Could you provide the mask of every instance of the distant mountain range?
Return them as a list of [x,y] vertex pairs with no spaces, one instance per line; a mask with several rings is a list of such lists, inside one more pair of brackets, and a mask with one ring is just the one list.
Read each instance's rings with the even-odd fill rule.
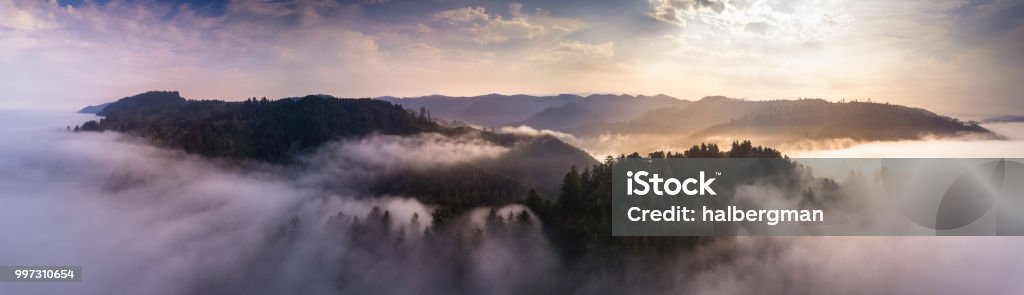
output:
[[[581,149],[548,135],[529,135],[495,132],[468,127],[451,127],[438,124],[437,117],[485,126],[521,125],[570,133],[581,138],[612,134],[683,138],[692,144],[715,138],[754,139],[764,143],[773,144],[812,139],[849,138],[859,140],[893,140],[968,134],[994,138],[999,136],[972,122],[964,122],[921,109],[881,103],[855,102],[834,103],[818,99],[754,101],[713,96],[690,102],[668,96],[588,95],[529,96],[496,94],[474,97],[431,96],[418,98],[342,99],[327,95],[312,95],[271,100],[254,98],[239,102],[185,99],[173,91],[154,91],[123,98],[111,103],[87,107],[80,111],[104,116],[101,120],[87,122],[75,130],[94,131],[111,130],[139,136],[159,145],[209,157],[263,161],[284,164],[331,141],[380,134],[405,136],[429,132],[451,137],[472,137],[510,148],[510,152],[500,158],[426,173],[411,171],[382,180],[374,186],[379,193],[414,195],[428,202],[453,206],[507,203],[524,197],[529,189],[535,189],[545,196],[556,196],[559,191],[559,180],[570,167],[587,167],[598,162]],[[474,180],[466,185],[438,186],[469,179]]]
[[437,117],[487,127],[493,127],[525,125],[540,129],[546,129],[567,132],[582,128],[590,124],[599,124],[630,119],[651,110],[664,107],[682,107],[690,102],[661,94],[653,96],[640,96],[605,94],[594,94],[585,96],[570,94],[563,94],[555,96],[508,95],[490,94],[480,96],[464,97],[456,97],[436,95],[410,98],[382,97],[380,99],[398,104],[413,110],[425,108]]
[[[526,126],[569,133],[579,137],[592,137],[606,134],[671,136],[684,137],[695,143],[712,138],[757,139],[762,143],[775,144],[802,140],[833,139],[845,138],[864,141],[914,139],[932,136],[948,136],[971,135],[990,138],[999,138],[995,134],[973,122],[965,122],[922,109],[884,103],[854,101],[837,103],[816,99],[754,101],[717,96],[709,96],[693,102],[668,96],[594,95],[587,96],[565,95],[542,97],[518,95],[507,96],[494,94],[474,97],[456,97],[434,96],[418,98],[386,99],[411,109],[425,108],[439,117],[485,126]],[[996,120],[1002,122],[1022,119],[1019,117],[1001,117]]]
[[[569,94],[542,96],[490,94],[470,97],[455,97],[436,95],[412,98],[383,97],[376,99],[400,105],[411,113],[424,113],[430,117],[486,127],[525,126],[568,133],[583,139],[608,135],[643,135],[678,138],[675,142],[699,143],[703,141],[753,139],[763,144],[782,144],[806,140],[849,139],[860,141],[917,139],[928,137],[944,137],[969,135],[980,138],[1001,138],[974,122],[965,122],[922,109],[884,103],[866,102],[830,102],[820,99],[776,100],[757,101],[715,96],[705,97],[696,101],[681,100],[667,95],[643,96],[600,94],[584,96]],[[87,107],[81,111],[103,115],[123,109],[136,108],[135,98],[129,97],[115,103]],[[159,109],[174,108],[182,100],[150,99],[146,100],[146,107]],[[220,107],[231,103],[206,101],[194,103],[199,108]],[[330,95],[302,96],[273,101],[298,101],[313,97],[338,100]],[[985,122],[1012,122],[1024,119],[1020,116],[1005,116],[991,119]]]
[[696,141],[717,137],[757,139],[764,143],[779,143],[806,140],[846,138],[865,141],[915,139],[931,136],[948,136],[971,135],[998,139],[997,135],[973,122],[963,122],[957,119],[936,114],[927,110],[883,103],[863,102],[850,102],[834,103],[819,99],[752,101],[719,97],[704,98],[685,107],[663,108],[651,111],[628,121],[593,126],[580,135],[591,135],[603,133],[677,135],[686,136]]
[[509,124],[512,125],[524,125],[539,129],[546,129],[564,132],[575,133],[585,130],[591,126],[629,120],[653,110],[665,108],[681,108],[689,105],[691,101],[681,100],[665,95],[648,96],[612,95],[591,95],[565,105],[557,107],[551,107],[537,113],[522,121]]
[[425,108],[430,111],[433,116],[478,125],[489,127],[503,126],[509,123],[525,120],[530,116],[548,108],[559,107],[583,99],[579,96],[566,94],[554,96],[507,95],[495,94],[490,94],[481,96],[467,97],[455,97],[436,95],[412,98],[380,97],[378,99],[398,104],[413,111]]

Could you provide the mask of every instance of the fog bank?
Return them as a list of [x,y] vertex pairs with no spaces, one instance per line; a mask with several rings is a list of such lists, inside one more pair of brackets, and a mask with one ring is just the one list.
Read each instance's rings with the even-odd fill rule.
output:
[[1000,124],[986,124],[985,127],[1002,136],[1006,140],[978,140],[954,138],[877,142],[855,143],[842,146],[814,146],[796,147],[782,151],[795,158],[1024,158],[1024,123],[1004,123]]
[[[114,133],[72,133],[65,130],[92,117],[74,114],[4,112],[0,119],[0,171],[10,172],[0,179],[0,234],[0,265],[83,265],[83,282],[54,284],[0,284],[0,293],[152,294],[237,293],[285,294],[296,293],[337,293],[339,281],[347,276],[361,282],[385,281],[387,289],[371,284],[352,284],[346,290],[410,292],[440,280],[433,274],[394,282],[382,278],[409,272],[402,264],[434,255],[414,245],[430,222],[432,207],[407,196],[364,195],[360,185],[384,174],[404,169],[423,170],[499,156],[508,150],[479,140],[446,138],[434,133],[408,137],[372,136],[357,140],[332,143],[300,160],[299,165],[286,167],[257,163],[227,164],[149,145],[142,140]],[[540,267],[551,267],[544,240],[513,244],[496,237],[487,241],[498,246],[475,248],[459,254],[481,258],[470,262],[469,279],[492,280],[534,276],[540,269],[523,266],[513,268],[485,267],[494,257],[503,257],[506,264],[521,258],[516,254],[529,249]],[[358,245],[346,229],[355,217],[368,225],[375,207],[393,220],[383,236],[401,232],[412,258],[388,259],[361,252],[391,244],[379,237],[363,238]],[[450,267],[445,260],[425,260],[414,271],[444,275]],[[468,222],[458,225],[468,232],[484,226],[479,223]],[[525,208],[509,208],[499,212],[522,212]],[[353,269],[367,270],[349,274],[342,272]],[[330,223],[341,215],[349,218]]]
[[[504,231],[488,225],[489,208],[472,209],[454,222],[455,240],[432,240],[420,234],[429,226],[433,207],[406,196],[367,195],[359,185],[397,169],[428,169],[501,156],[507,149],[469,138],[447,138],[429,134],[410,137],[376,136],[330,144],[288,167],[252,163],[235,166],[152,146],[140,140],[113,133],[70,133],[64,129],[92,118],[86,115],[0,111],[0,122],[0,216],[0,265],[82,265],[82,283],[0,284],[0,294],[227,294],[361,293],[416,294],[486,293],[492,294],[600,292],[607,287],[627,292],[682,293],[795,293],[799,294],[932,293],[1024,293],[1024,259],[1019,255],[1024,239],[1015,237],[795,237],[719,239],[687,255],[658,261],[658,268],[636,263],[604,269],[598,277],[583,277],[578,269],[562,264],[538,226],[503,225]],[[986,155],[979,144],[1008,147],[1017,140],[956,144],[943,141],[921,142],[903,152],[929,147],[977,157]],[[499,217],[524,212],[525,208],[515,205],[494,210]],[[382,229],[372,229],[385,210],[389,216]],[[565,287],[569,279],[575,279],[582,285]],[[538,133],[542,131],[520,129],[507,132]],[[630,283],[632,278],[644,278],[642,283]],[[901,156],[891,151],[884,156]]]

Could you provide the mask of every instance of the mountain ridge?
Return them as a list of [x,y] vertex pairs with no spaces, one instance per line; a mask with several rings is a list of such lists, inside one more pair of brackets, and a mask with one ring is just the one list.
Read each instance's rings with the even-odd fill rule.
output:
[[[584,138],[606,135],[648,135],[681,137],[684,142],[692,143],[718,138],[749,139],[753,138],[768,139],[764,143],[784,143],[811,139],[898,140],[967,135],[979,135],[983,138],[1002,138],[973,121],[963,122],[955,118],[939,115],[924,109],[885,103],[852,101],[832,102],[817,98],[806,98],[791,100],[751,100],[732,98],[720,95],[706,96],[694,101],[682,100],[663,94],[648,96],[641,95],[609,94],[537,96],[518,94],[509,95],[493,93],[479,96],[454,96],[436,95],[400,98],[387,95],[376,99],[399,105],[409,111],[422,113],[432,118],[446,120],[444,126],[461,126],[472,125],[485,127],[526,126],[539,130],[552,130]],[[338,99],[332,96],[320,94],[314,96]],[[172,105],[181,100],[171,100],[166,102]],[[813,110],[809,112],[793,111],[798,109]],[[302,97],[288,98],[294,100]]]
[[96,105],[90,105],[82,108],[76,113],[87,114],[96,114],[100,112],[112,103],[113,102],[107,102],[109,103],[104,103]]
[[[585,166],[597,163],[590,155],[553,137],[544,135],[535,136],[490,132],[467,127],[445,127],[438,124],[425,112],[416,113],[393,103],[374,99],[344,99],[326,95],[311,95],[273,100],[251,98],[240,102],[185,99],[176,91],[153,91],[123,98],[111,104],[100,113],[105,118],[83,124],[83,131],[115,131],[143,138],[157,145],[207,157],[231,160],[254,160],[290,166],[298,158],[332,141],[370,136],[378,134],[403,136],[430,133],[456,138],[473,137],[510,149],[502,158],[426,172],[409,172],[401,177],[385,177],[373,186],[382,194],[408,194],[429,202],[446,205],[505,204],[524,197],[531,188],[546,196],[556,196],[559,176],[572,166]],[[475,179],[472,185],[446,186],[441,184],[462,182],[466,179]],[[465,199],[466,196],[488,196],[483,199]]]
[[591,95],[577,101],[558,107],[548,108],[531,116],[524,121],[516,122],[510,125],[526,125],[536,129],[546,129],[572,133],[589,125],[604,124],[631,119],[642,114],[655,109],[667,107],[683,107],[692,102],[686,100],[682,100],[662,94],[653,96],[609,95]]
[[848,138],[860,140],[893,140],[918,139],[930,136],[957,136],[971,133],[998,140],[1000,136],[974,122],[965,122],[920,108],[885,103],[852,101],[846,102],[831,102],[821,99],[776,100],[761,101],[712,96],[703,98],[684,107],[670,107],[653,110],[628,121],[596,126],[575,134],[579,136],[594,136],[602,134],[641,134],[672,135],[688,137],[693,143],[716,137],[727,137],[749,139],[757,138],[776,142],[790,142],[811,139],[831,139]]
[[413,110],[425,108],[435,116],[470,124],[488,127],[499,127],[515,121],[520,121],[535,113],[550,107],[554,107],[564,105],[583,98],[579,95],[563,94],[552,96],[536,96],[520,94],[507,95],[501,94],[488,94],[486,95],[462,97],[456,96],[433,95],[420,97],[406,98],[399,98],[387,96],[379,98]]

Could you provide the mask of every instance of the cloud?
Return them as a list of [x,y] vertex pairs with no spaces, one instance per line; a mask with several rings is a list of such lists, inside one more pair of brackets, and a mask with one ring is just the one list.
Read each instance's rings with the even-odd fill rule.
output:
[[891,157],[931,158],[943,158],[947,157],[960,158],[1015,158],[1024,157],[1024,153],[1018,152],[1024,150],[1024,141],[972,140],[946,139],[938,139],[934,140],[912,141],[877,142],[864,143],[846,146],[834,149],[791,149],[791,156],[800,157],[840,158],[871,157],[884,158]]
[[594,44],[575,41],[562,41],[530,58],[534,61],[547,64],[565,62],[581,63],[585,64],[602,65],[609,63],[615,55],[614,42],[608,42],[600,44]]
[[[538,226],[502,231],[487,225],[488,208],[473,208],[453,222],[462,238],[450,240],[432,240],[416,233],[430,224],[431,206],[403,196],[367,196],[356,184],[394,169],[425,168],[462,163],[501,154],[501,149],[467,138],[377,136],[332,144],[309,156],[298,168],[256,164],[231,165],[151,146],[138,139],[113,133],[69,133],[63,127],[95,117],[85,115],[0,111],[0,171],[18,171],[0,179],[0,225],[0,235],[16,238],[0,243],[0,263],[7,265],[83,265],[84,282],[71,284],[1,284],[2,293],[150,294],[293,293],[414,293],[449,294],[456,291],[511,294],[550,291],[587,290],[687,293],[798,293],[811,294],[1020,292],[1024,287],[1018,278],[1024,266],[1018,253],[1024,242],[1021,238],[947,237],[744,237],[715,240],[683,255],[633,260],[593,276],[592,265],[576,268],[563,265]],[[359,226],[372,227],[373,207],[388,211],[392,221],[389,235],[354,234]],[[499,216],[525,211],[519,204],[495,209]],[[508,132],[542,134],[546,132],[512,127]],[[444,155],[445,159],[431,159],[430,155]]]
[[[807,140],[792,142],[782,142],[768,145],[793,158],[1024,158],[1024,124],[1016,123],[999,123],[983,125],[1007,140],[996,140],[969,136],[938,138],[928,137],[922,140],[886,141],[868,141],[843,138],[820,140]],[[687,135],[602,133],[597,135],[559,138],[584,150],[596,159],[603,159],[608,156],[617,156],[637,152],[643,155],[656,151],[668,151],[681,152],[694,144],[700,144]],[[725,146],[736,140],[752,139],[755,144],[767,142],[771,142],[773,138],[740,138],[726,136],[703,139],[703,141]]]
[[328,1],[291,2],[240,1],[228,3],[224,15],[207,15],[188,5],[177,6],[151,2],[115,1],[107,3],[90,3],[74,8],[41,1],[18,1],[8,11],[17,14],[29,14],[37,18],[49,17],[55,25],[46,27],[36,25],[32,34],[0,35],[0,42],[22,44],[0,50],[0,62],[6,66],[26,69],[16,75],[0,75],[11,82],[2,94],[26,96],[15,101],[29,104],[34,100],[45,100],[55,95],[40,85],[45,81],[57,81],[66,87],[89,91],[91,100],[110,99],[132,92],[158,88],[172,88],[224,98],[238,97],[251,91],[274,97],[289,87],[306,89],[300,92],[312,93],[328,80],[340,85],[337,75],[367,75],[381,69],[379,56],[383,50],[375,35],[348,23],[358,12],[351,6]]
[[435,14],[435,18],[441,19],[453,24],[456,23],[460,23],[478,21],[490,21],[490,15],[488,15],[483,7],[466,7],[464,8],[442,11]]
[[766,35],[772,28],[773,30],[773,25],[766,22],[752,22],[745,25],[745,29],[753,33],[760,35]]
[[[204,6],[178,5],[147,1],[87,2],[74,6],[45,1],[4,0],[2,12],[6,14],[1,25],[19,28],[0,29],[0,66],[24,70],[0,73],[0,96],[13,98],[0,101],[0,108],[53,107],[72,109],[151,89],[175,89],[199,98],[237,99],[254,96],[283,97],[303,93],[328,93],[348,97],[395,95],[413,96],[436,92],[439,85],[446,87],[445,93],[468,95],[483,91],[526,92],[526,84],[507,84],[508,79],[522,75],[525,57],[584,26],[580,20],[553,15],[538,8],[527,10],[524,4],[506,4],[507,12],[475,7],[441,9],[449,5],[388,3],[371,7],[361,3],[329,1],[230,1],[218,12],[209,11]],[[395,11],[404,5],[414,5],[422,9]],[[56,82],[63,87],[46,87]],[[478,83],[460,83],[468,79]]]
[[[0,30],[5,29],[27,32],[38,30],[45,30],[57,28],[56,22],[51,17],[39,16],[33,11],[18,9],[15,4],[14,0],[4,0],[0,2]],[[68,8],[69,12],[73,9]]]
[[[505,150],[474,139],[445,138],[437,134],[408,137],[378,136],[331,144],[308,156],[298,167],[255,164],[230,165],[149,145],[143,140],[114,133],[70,133],[63,127],[89,119],[86,115],[8,112],[0,120],[0,169],[20,172],[0,180],[0,224],[21,226],[0,228],[1,235],[19,237],[17,241],[0,243],[0,262],[6,265],[82,265],[85,281],[73,284],[0,284],[1,293],[58,293],[105,294],[121,292],[154,294],[279,293],[399,292],[415,290],[442,293],[458,286],[441,285],[465,266],[465,280],[456,283],[466,288],[495,287],[513,289],[558,265],[537,226],[528,231],[534,239],[493,234],[481,247],[463,248],[464,252],[442,253],[433,248],[456,249],[446,241],[427,241],[421,234],[431,223],[432,206],[405,196],[368,195],[361,185],[385,174],[407,169],[432,169],[499,155]],[[403,233],[405,242],[396,245],[387,237],[349,235],[354,217],[369,225],[374,206],[391,215],[390,237]],[[467,234],[485,226],[468,214],[455,228]],[[515,206],[496,209],[503,214],[524,212],[525,207]],[[399,246],[402,255],[379,249]],[[453,258],[472,257],[464,264],[453,263]]]
[[[508,2],[393,1],[381,4],[364,1],[274,1],[240,0],[211,5],[175,4],[159,1],[56,1],[0,0],[0,67],[20,70],[0,72],[0,108],[77,108],[152,89],[177,89],[198,98],[239,99],[254,96],[282,97],[305,93],[329,93],[344,97],[411,96],[439,93],[462,96],[486,93],[587,92],[620,92],[626,89],[684,97],[701,97],[713,93],[755,98],[825,97],[831,99],[868,97],[921,107],[963,117],[991,116],[1022,107],[1016,96],[1024,32],[1017,1],[784,1],[688,1],[666,0],[619,2],[548,1]],[[614,55],[580,49],[580,44],[613,45]],[[566,62],[537,62],[558,59],[563,55]],[[946,85],[942,89],[923,85]]]
[[[1021,272],[1021,259],[1014,256],[1002,256],[1023,245],[1024,240],[1017,238],[974,237],[792,237],[785,238],[743,237],[727,243],[715,243],[694,255],[696,261],[715,261],[725,257],[736,258],[683,277],[674,292],[721,293],[785,293],[808,294],[918,293],[951,294],[966,292],[999,293],[1014,293],[1024,290],[1024,284],[1012,278]],[[962,265],[973,265],[968,272]]]
[[508,152],[508,148],[495,145],[477,138],[454,138],[430,133],[414,136],[398,136],[378,135],[357,140],[329,143],[318,152],[302,159],[302,169],[320,171],[320,173],[304,173],[304,177],[314,185],[332,186],[341,179],[354,179],[355,184],[369,182],[383,174],[407,170],[424,171],[482,160],[494,159]]
[[523,4],[519,3],[510,3],[508,6],[509,12],[510,14],[513,18],[522,17],[522,12]]
[[695,15],[695,12],[699,10],[707,10],[716,13],[720,13],[725,10],[727,2],[722,2],[715,0],[650,0],[654,10],[651,14],[652,17],[660,21],[680,25],[685,24],[687,19]]
[[576,138],[571,134],[550,130],[546,129],[538,130],[529,126],[523,125],[518,126],[505,126],[498,129],[498,132],[532,136],[553,136],[558,139],[568,143],[573,144],[576,142]]
[[510,5],[509,9],[513,18],[505,18],[500,15],[490,16],[483,7],[471,7],[442,11],[435,14],[435,18],[456,26],[455,28],[467,35],[477,44],[490,44],[503,43],[511,40],[539,38],[545,36],[547,28],[542,24],[535,24],[530,22],[527,17],[521,14],[522,5]]

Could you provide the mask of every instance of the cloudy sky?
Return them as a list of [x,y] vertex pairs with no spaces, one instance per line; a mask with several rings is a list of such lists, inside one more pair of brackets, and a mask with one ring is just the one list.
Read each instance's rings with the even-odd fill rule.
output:
[[179,90],[188,98],[240,99],[252,96],[282,97],[321,92],[346,97],[445,95],[476,95],[496,92],[538,94],[604,92],[642,94],[664,93],[688,100],[712,94],[763,100],[810,97],[882,100],[928,108],[947,114],[970,117],[1024,113],[1020,84],[1024,77],[1024,1],[911,1],[603,0],[522,1],[404,0],[230,0],[131,1],[127,0],[0,0],[0,108],[77,108],[149,90]]

